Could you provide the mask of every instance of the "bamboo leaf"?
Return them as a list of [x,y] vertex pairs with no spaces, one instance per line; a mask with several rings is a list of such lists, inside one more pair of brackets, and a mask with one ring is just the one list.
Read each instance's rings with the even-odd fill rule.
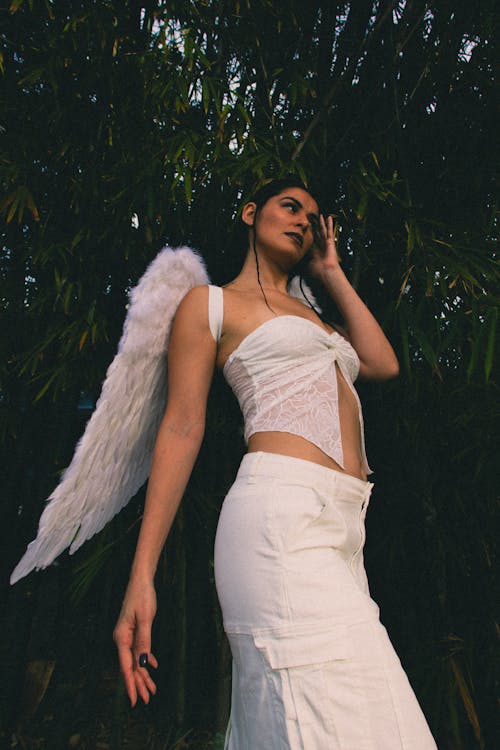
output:
[[436,374],[441,378],[440,370],[437,359],[437,353],[423,329],[416,326],[414,330],[415,338],[426,360]]
[[377,155],[374,151],[371,151],[371,155],[374,162],[379,170],[380,170],[380,164]]
[[457,661],[456,656],[450,656],[450,662],[455,681],[467,715],[473,729],[476,740],[482,747],[482,740],[480,723],[476,708],[465,676]]
[[21,224],[26,207],[31,212],[35,221],[39,221],[39,213],[31,193],[26,185],[19,185],[4,201],[0,210],[5,210],[10,206],[9,210],[6,217],[6,223],[10,223],[17,213],[18,219],[18,223]]
[[6,221],[8,223],[10,223],[14,217],[19,206],[19,198],[17,193],[16,193],[10,202],[10,209],[7,214]]
[[415,243],[415,230],[413,222],[405,221],[405,227],[407,234],[407,254],[410,255],[414,249]]
[[[10,13],[14,13],[18,11],[22,6],[24,4],[25,0],[11,0],[11,3],[9,9]],[[31,4],[30,2],[30,8],[31,6],[32,2]]]
[[63,308],[65,313],[68,314],[70,307],[71,299],[73,292],[73,284],[69,282],[66,286],[66,290],[63,299]]
[[397,305],[399,305],[401,301],[402,295],[404,294],[407,287],[409,278],[415,266],[411,265],[406,272],[404,276],[403,281],[401,284],[397,302]]
[[78,350],[82,351],[83,348],[87,339],[89,332],[87,328],[82,334],[79,341]]
[[308,181],[306,172],[303,165],[299,162],[295,162],[295,168],[302,182],[303,182],[306,186]]
[[34,220],[38,222],[40,218],[37,206],[36,206],[32,195],[30,191],[25,187],[26,205],[31,212],[33,216]]
[[38,402],[47,392],[51,386],[60,375],[60,368],[55,370],[45,383],[38,393],[36,395],[34,399],[34,403]]
[[368,201],[369,197],[367,192],[364,192],[361,196],[358,203],[356,210],[356,216],[359,221],[361,221],[365,218],[368,205]]

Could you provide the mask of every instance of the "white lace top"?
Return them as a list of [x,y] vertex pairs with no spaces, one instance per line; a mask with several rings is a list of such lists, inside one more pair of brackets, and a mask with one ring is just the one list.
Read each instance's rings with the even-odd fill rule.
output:
[[[278,431],[298,435],[312,442],[344,468],[344,463],[339,414],[336,363],[355,397],[358,406],[363,464],[366,473],[372,473],[368,465],[365,450],[362,412],[359,398],[353,384],[359,372],[359,359],[353,347],[337,332],[328,332],[321,326],[307,319],[292,315],[281,315],[265,321],[243,339],[225,362],[223,374],[238,399],[244,418],[246,443],[255,432]],[[223,294],[221,288],[209,286],[209,311],[210,327],[216,341],[220,337],[223,313]]]

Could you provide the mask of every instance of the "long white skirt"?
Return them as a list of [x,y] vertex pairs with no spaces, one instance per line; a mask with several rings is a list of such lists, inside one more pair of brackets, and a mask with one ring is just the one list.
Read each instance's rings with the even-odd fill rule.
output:
[[217,589],[233,657],[233,675],[231,717],[226,739],[226,750],[436,750],[436,745],[404,671],[380,621],[378,607],[370,597],[363,561],[364,520],[373,484],[301,459],[266,453],[253,453],[245,455],[236,479],[223,504],[215,543],[215,572]]

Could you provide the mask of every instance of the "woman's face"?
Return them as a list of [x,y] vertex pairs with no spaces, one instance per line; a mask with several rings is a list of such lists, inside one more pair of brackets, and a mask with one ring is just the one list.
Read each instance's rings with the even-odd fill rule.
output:
[[[257,213],[256,224],[256,241],[257,251],[291,267],[300,261],[311,248],[314,242],[313,225],[319,226],[318,205],[308,192],[298,187],[289,187],[269,199]],[[254,227],[256,203],[249,203],[244,207],[242,217],[246,224]]]

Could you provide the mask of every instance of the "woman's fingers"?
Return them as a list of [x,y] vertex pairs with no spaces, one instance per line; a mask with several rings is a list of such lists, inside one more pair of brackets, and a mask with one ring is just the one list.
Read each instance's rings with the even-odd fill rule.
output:
[[147,668],[137,666],[134,672],[135,685],[138,693],[146,705],[148,702],[149,704],[150,696],[156,694],[156,685],[149,673]]
[[[120,646],[117,640],[119,656],[120,667],[132,708],[136,704],[138,696],[146,703],[149,703],[150,694],[155,694],[157,689],[154,681],[151,677],[147,667],[142,667],[135,659],[131,648],[127,645]],[[157,669],[158,663],[153,654],[149,655],[148,665]]]
[[321,213],[320,218],[320,223],[321,235],[324,243],[325,241],[326,243],[328,231],[327,228],[324,217]]
[[326,221],[323,215],[320,215],[320,232],[323,245],[322,252],[326,253],[332,246],[335,250],[336,242],[336,223],[332,215],[327,216]]
[[336,239],[336,223],[332,215],[327,215],[326,222],[323,215],[320,215],[320,229],[322,238],[325,244],[331,242],[335,243]]
[[127,691],[132,707],[136,704],[138,695],[147,704],[151,694],[156,693],[156,686],[149,673],[148,667],[157,668],[158,663],[155,657],[151,652],[151,629],[156,610],[156,596],[153,584],[138,581],[129,583],[120,614],[113,635],[118,651],[120,666]]
[[134,667],[134,672],[135,688],[142,699],[145,703],[149,703],[150,695],[155,694],[157,689],[155,683],[151,677],[147,667],[157,668],[158,662],[152,653],[142,652],[139,657],[135,662]]
[[155,668],[156,670],[158,667],[158,662],[154,655],[151,652],[149,655],[149,664]]
[[313,276],[317,276],[321,279],[326,270],[334,270],[338,268],[340,261],[337,250],[336,239],[337,227],[334,215],[329,215],[325,218],[323,215],[319,215],[319,226],[318,224],[320,240],[313,249],[312,258],[309,264],[309,270]]
[[134,622],[129,622],[125,617],[121,617],[114,631],[114,640],[117,645],[120,667],[132,708],[136,704],[138,695],[145,703],[149,703],[150,695],[156,693],[156,685],[149,674],[148,667],[158,668],[157,658],[150,652],[151,638],[151,621],[147,618],[141,620],[137,625],[134,617]]
[[[145,615],[138,615],[136,619],[136,626],[134,636],[134,653],[138,666],[146,666],[150,663],[151,635],[152,617],[151,618],[147,612]],[[145,660],[145,664],[141,663]]]
[[134,672],[135,687],[138,694],[145,704],[149,704],[150,696],[156,694],[156,685],[145,668],[137,668]]
[[157,663],[156,659],[151,653],[151,630],[152,620],[148,616],[137,618],[134,645],[134,654],[135,660],[134,669],[135,685],[140,696],[145,703],[149,703],[150,694],[156,694],[156,686],[149,673],[148,666],[156,667]]
[[113,636],[117,647],[120,667],[130,701],[132,706],[136,705],[137,695],[136,683],[134,675],[134,659],[132,651],[133,635],[133,628],[128,627],[125,623],[121,622],[116,627]]
[[141,697],[145,703],[149,703],[150,694],[156,694],[156,686],[149,673],[148,667],[156,668],[158,664],[156,659],[151,652],[151,632],[152,620],[147,616],[138,618],[135,634],[134,650],[135,662],[135,680],[137,689]]

